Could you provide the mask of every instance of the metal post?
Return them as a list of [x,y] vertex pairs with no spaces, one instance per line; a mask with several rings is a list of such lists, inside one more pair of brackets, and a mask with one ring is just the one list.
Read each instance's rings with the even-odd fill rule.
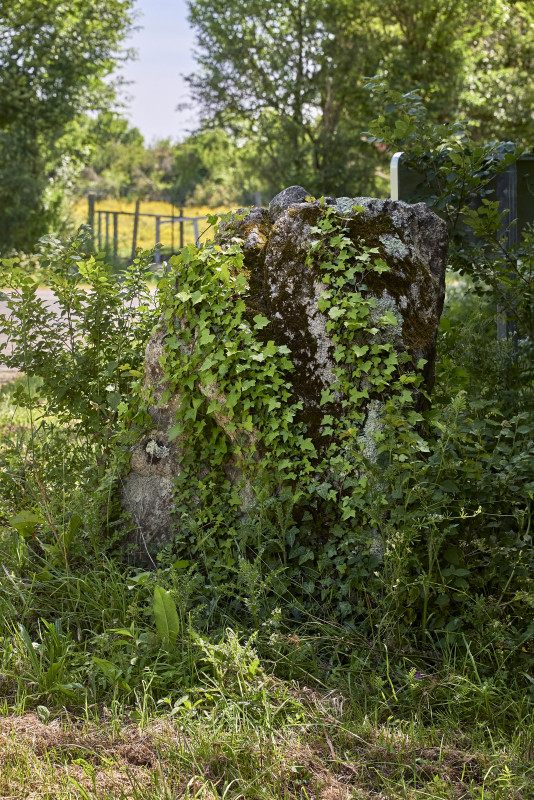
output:
[[113,212],[113,255],[116,259],[118,255],[118,218],[119,212]]
[[[155,229],[156,233],[155,234],[156,239],[155,243],[156,245],[160,244],[160,233],[161,217],[156,215]],[[156,249],[155,254],[155,264],[159,264],[161,260],[161,251],[158,249]]]
[[133,261],[136,257],[137,239],[138,229],[140,200],[137,198],[136,202],[134,218],[134,224],[132,242],[132,250],[131,257]]
[[391,200],[398,201],[399,199],[399,163],[404,151],[399,151],[394,154],[390,163],[390,178],[391,196]]
[[195,241],[195,245],[198,246],[199,242],[198,223],[198,219],[194,217],[193,221],[194,231]]
[[95,193],[88,193],[88,224],[91,228],[90,241],[90,249],[94,251],[94,226],[95,204]]
[[[510,225],[518,217],[517,200],[517,164],[513,163],[501,174],[497,178],[496,192],[500,211],[507,209],[507,211],[503,216],[503,223],[500,234],[504,239],[507,253],[518,244],[518,228],[517,223]],[[507,312],[505,306],[499,303],[497,311],[497,335],[499,340],[511,340],[515,351],[517,347],[517,325]],[[512,278],[516,277],[516,273],[512,270],[510,274]]]
[[[183,249],[184,245],[184,226],[183,219],[181,219],[180,222],[180,249]],[[180,207],[180,217],[183,218],[184,214],[184,209]]]
[[102,212],[101,211],[97,211],[98,223],[98,252],[102,251],[101,250],[101,245],[102,241],[101,236],[102,233],[101,228],[102,228],[101,221],[101,216]]
[[105,214],[105,250],[106,254],[108,254],[109,248],[109,216],[110,212],[106,211]]

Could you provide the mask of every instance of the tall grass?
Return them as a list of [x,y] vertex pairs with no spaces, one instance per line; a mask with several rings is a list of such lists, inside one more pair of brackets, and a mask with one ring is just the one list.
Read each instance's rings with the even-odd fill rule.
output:
[[[56,373],[64,348],[46,362],[48,385],[27,377],[0,390],[0,796],[56,798],[219,798],[252,800],[366,798],[434,798],[445,800],[530,800],[534,795],[534,719],[530,671],[513,672],[504,653],[493,652],[500,642],[475,646],[456,636],[438,650],[430,632],[425,642],[406,621],[406,635],[397,641],[386,633],[393,612],[384,620],[385,607],[369,603],[360,627],[337,620],[324,604],[318,618],[287,592],[282,599],[266,581],[260,553],[249,572],[236,575],[236,586],[221,587],[218,602],[205,589],[206,578],[193,563],[162,557],[153,571],[131,566],[121,541],[128,522],[113,501],[112,472],[117,419],[114,412],[130,384],[109,387],[109,364],[119,339],[108,316],[95,345],[81,334],[62,375]],[[150,299],[138,277],[147,308],[136,317],[135,304],[122,340],[132,378],[140,378],[141,338],[151,330]],[[101,298],[102,309],[95,293],[84,300],[79,298],[78,281],[65,269],[65,299],[77,300],[93,332],[113,293]],[[42,317],[24,273],[21,288],[26,311],[34,307],[33,320]],[[94,265],[93,280],[103,287],[111,275]],[[72,392],[67,403],[60,389],[68,376]],[[235,598],[240,593],[241,613],[224,596]],[[73,260],[70,249],[65,255],[67,268]],[[98,380],[87,381],[94,366]],[[262,603],[268,590],[273,604]]]

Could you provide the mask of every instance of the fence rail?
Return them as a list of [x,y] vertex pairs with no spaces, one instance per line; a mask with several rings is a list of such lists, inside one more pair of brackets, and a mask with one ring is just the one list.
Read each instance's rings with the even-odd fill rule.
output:
[[[197,245],[200,237],[199,228],[199,222],[206,219],[206,216],[185,216],[181,207],[178,216],[171,214],[158,214],[146,212],[140,212],[140,200],[136,201],[135,211],[116,211],[112,209],[95,209],[95,195],[88,194],[88,223],[93,232],[93,244],[99,252],[103,250],[117,260],[119,256],[119,239],[120,217],[133,217],[133,228],[131,240],[130,258],[134,260],[138,244],[139,218],[150,218],[154,220],[154,245],[161,244],[162,225],[171,224],[171,255],[174,254],[174,224],[179,224],[177,242],[180,250],[184,247],[185,240],[184,233],[184,223],[190,223],[193,227],[195,244]],[[161,248],[155,252],[155,262],[160,264],[162,256]]]

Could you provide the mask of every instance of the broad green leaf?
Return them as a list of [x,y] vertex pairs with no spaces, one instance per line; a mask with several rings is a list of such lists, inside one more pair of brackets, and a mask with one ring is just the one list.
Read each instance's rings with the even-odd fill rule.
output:
[[331,319],[335,320],[339,318],[345,314],[345,311],[337,306],[334,306],[328,310],[328,315]]
[[399,323],[397,318],[391,310],[387,310],[380,319],[380,324],[396,325],[400,324]]
[[121,394],[115,392],[111,392],[107,394],[107,400],[108,404],[113,410],[117,411],[122,400]]
[[187,300],[191,299],[191,293],[183,291],[177,293],[176,296],[177,299],[184,303],[188,301]]
[[180,623],[175,603],[170,594],[163,587],[156,586],[154,592],[154,604],[153,608],[157,630],[163,640],[167,644],[173,644],[177,637],[180,631]]
[[29,511],[24,510],[9,519],[9,524],[17,530],[22,536],[27,535],[32,532],[36,525],[44,523],[44,518]]

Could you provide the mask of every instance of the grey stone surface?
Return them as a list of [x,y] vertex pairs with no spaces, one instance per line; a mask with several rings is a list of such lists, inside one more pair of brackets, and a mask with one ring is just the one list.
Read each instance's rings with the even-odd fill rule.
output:
[[[318,235],[310,233],[323,211],[319,201],[306,200],[308,193],[301,187],[290,187],[273,199],[268,211],[256,207],[243,219],[221,230],[219,242],[238,234],[244,242],[245,266],[250,274],[250,293],[246,306],[251,317],[259,311],[271,321],[262,332],[263,336],[289,348],[295,368],[292,378],[294,396],[304,404],[300,417],[319,448],[322,440],[321,421],[324,413],[344,415],[341,398],[335,397],[328,409],[320,406],[321,393],[335,382],[335,345],[326,326],[326,316],[318,309],[318,300],[326,288],[316,267],[305,265],[309,242]],[[444,299],[447,238],[445,223],[423,204],[410,205],[403,202],[360,197],[329,199],[328,205],[335,205],[350,238],[376,250],[391,269],[380,274],[371,271],[364,276],[368,294],[374,297],[376,306],[370,314],[377,322],[385,311],[392,311],[398,324],[382,328],[373,341],[394,343],[395,348],[408,350],[415,365],[421,357],[428,361],[423,371],[427,389],[431,388],[434,380],[436,336]],[[166,431],[173,423],[179,398],[178,389],[167,403],[161,404],[163,372],[159,360],[163,353],[164,337],[159,330],[148,344],[145,371],[145,385],[155,399],[150,409],[155,429],[137,445],[132,455],[130,472],[123,480],[122,499],[136,525],[138,546],[149,549],[160,546],[173,536],[172,503],[172,480],[180,471],[180,455],[188,442],[167,442]],[[381,400],[375,397],[360,409],[367,416],[362,428],[366,455],[372,460],[375,446],[370,433],[380,426]],[[230,458],[224,469],[229,479],[238,483],[241,477],[238,461]],[[216,396],[220,389],[215,385],[202,389],[207,397]],[[216,420],[225,431],[224,413]],[[424,396],[415,394],[416,403],[424,404]],[[230,446],[236,433],[228,434]],[[257,434],[253,432],[249,435],[251,444]]]
[[303,187],[295,185],[285,189],[274,197],[269,204],[269,214],[273,222],[292,205],[305,202],[306,198],[310,194]]

